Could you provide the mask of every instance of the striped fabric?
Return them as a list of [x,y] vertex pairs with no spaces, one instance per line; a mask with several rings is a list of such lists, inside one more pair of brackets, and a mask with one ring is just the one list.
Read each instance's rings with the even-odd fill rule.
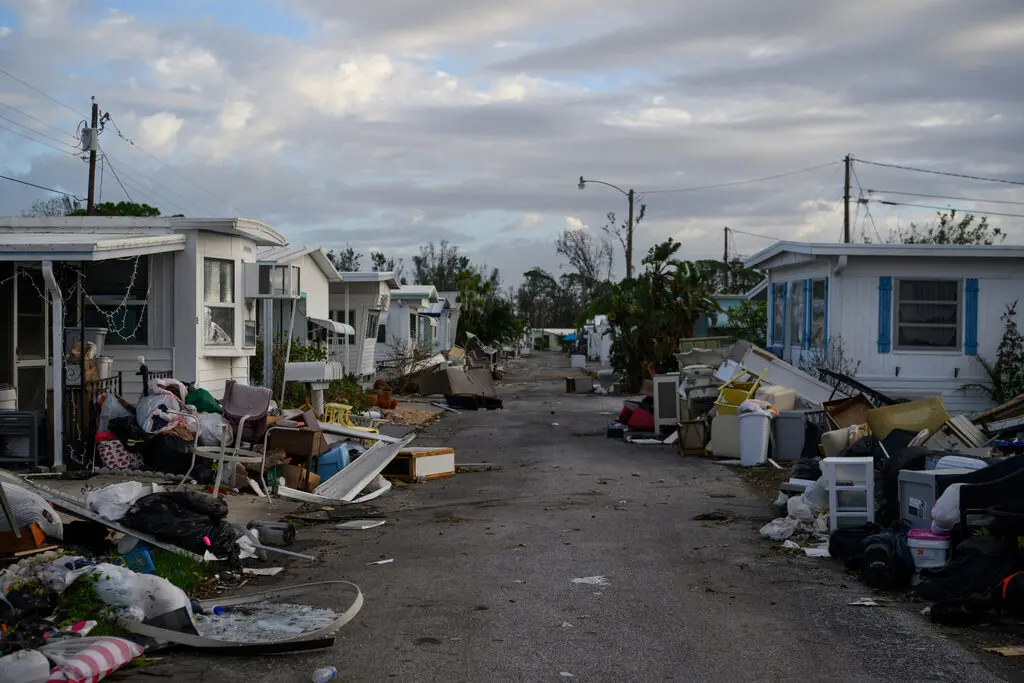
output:
[[75,655],[64,659],[63,663],[51,670],[47,683],[96,683],[134,658],[140,656],[144,651],[142,647],[126,639],[111,637],[96,638],[86,647]]

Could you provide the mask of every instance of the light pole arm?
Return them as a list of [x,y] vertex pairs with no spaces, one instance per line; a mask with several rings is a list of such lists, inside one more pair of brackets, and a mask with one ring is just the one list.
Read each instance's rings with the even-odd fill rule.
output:
[[631,193],[613,184],[598,180],[591,180],[585,179],[581,176],[579,180],[579,188],[584,189],[585,185],[590,183],[603,185],[611,188],[619,192],[628,198],[631,198]]

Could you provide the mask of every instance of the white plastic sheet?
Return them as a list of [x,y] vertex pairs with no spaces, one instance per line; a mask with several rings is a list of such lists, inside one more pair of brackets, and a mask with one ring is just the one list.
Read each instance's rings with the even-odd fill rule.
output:
[[92,511],[109,520],[118,521],[123,517],[134,502],[147,493],[151,492],[151,488],[136,481],[127,481],[86,492],[84,498],[85,506]]

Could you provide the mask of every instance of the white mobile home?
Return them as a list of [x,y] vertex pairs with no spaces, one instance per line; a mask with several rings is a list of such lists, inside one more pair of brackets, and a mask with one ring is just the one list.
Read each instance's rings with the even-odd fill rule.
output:
[[383,342],[378,335],[376,354],[379,361],[386,360],[394,345],[402,345],[409,350],[419,347],[428,347],[432,352],[437,331],[437,319],[427,315],[431,305],[439,303],[439,296],[436,288],[430,285],[403,285],[391,293],[391,306],[387,316]]
[[457,335],[459,320],[461,316],[461,305],[457,300],[457,292],[438,292],[439,301],[428,308],[427,315],[437,320],[437,327],[434,342],[434,352],[447,351],[457,344]]
[[[133,402],[141,392],[138,356],[143,356],[150,371],[169,372],[221,396],[226,379],[248,382],[250,357],[255,353],[257,299],[246,294],[242,275],[247,264],[254,264],[259,246],[283,246],[285,238],[268,225],[248,219],[89,217],[0,218],[0,325],[13,332],[0,336],[0,383],[15,387],[20,410],[47,410],[47,390],[53,390],[52,411],[60,416],[65,375],[65,331],[74,332],[80,326],[106,329],[102,355],[111,359],[113,376],[120,374],[123,395]],[[54,419],[56,452],[60,458],[62,439]]]
[[343,362],[346,372],[352,373],[364,380],[371,380],[376,372],[376,352],[383,322],[388,314],[393,293],[399,289],[399,284],[394,274],[389,272],[346,272],[340,274],[341,281],[330,285],[330,320],[351,325],[353,334],[339,336],[333,339],[329,347],[331,360]]
[[841,338],[847,359],[855,366],[858,381],[895,398],[941,397],[950,413],[975,411],[991,405],[983,392],[959,390],[966,384],[988,381],[977,356],[993,360],[1005,327],[1000,319],[1007,306],[1017,300],[1024,285],[1024,246],[996,246],[852,244],[820,244],[780,242],[747,260],[745,266],[768,272],[768,339],[772,352],[798,366],[801,356]]

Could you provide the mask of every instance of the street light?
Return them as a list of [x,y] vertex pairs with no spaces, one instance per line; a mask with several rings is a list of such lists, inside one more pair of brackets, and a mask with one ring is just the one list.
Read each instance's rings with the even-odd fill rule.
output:
[[628,213],[626,243],[625,249],[626,273],[626,279],[632,279],[632,259],[633,245],[635,193],[633,189],[627,191],[613,184],[598,180],[586,179],[581,175],[578,184],[578,190],[584,190],[587,184],[599,184],[612,188],[627,197],[628,201]]

